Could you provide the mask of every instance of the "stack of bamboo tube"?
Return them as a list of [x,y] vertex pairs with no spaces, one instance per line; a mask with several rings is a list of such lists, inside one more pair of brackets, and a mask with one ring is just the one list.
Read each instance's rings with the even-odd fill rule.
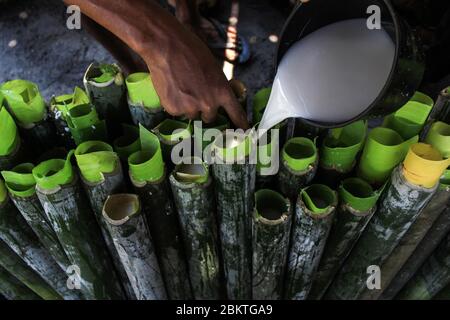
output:
[[[309,129],[307,135],[288,136],[287,132],[305,132],[301,129],[287,130],[287,123],[278,124],[279,132],[269,132],[267,141],[255,146],[253,133],[234,132],[227,116],[221,113],[214,123],[200,125],[185,119],[172,117],[165,113],[148,73],[131,74],[126,79],[117,65],[92,63],[84,75],[84,90],[76,87],[73,93],[53,97],[47,106],[36,84],[20,79],[0,85],[0,294],[8,299],[137,299],[141,300],[228,299],[278,300],[285,299],[449,299],[450,283],[450,173],[448,169],[450,154],[449,95],[445,89],[436,102],[419,92],[397,112],[385,118],[382,126],[369,130],[366,121],[359,121],[344,127],[323,132]],[[257,125],[269,98],[271,88],[264,88],[253,99],[253,122]],[[232,85],[239,101],[246,108],[247,94],[242,83],[234,79]],[[203,157],[194,157],[182,147],[190,141]],[[209,140],[203,136],[207,129],[217,130],[216,139]],[[172,155],[180,152],[181,163],[174,163]],[[279,159],[279,170],[266,170]]]

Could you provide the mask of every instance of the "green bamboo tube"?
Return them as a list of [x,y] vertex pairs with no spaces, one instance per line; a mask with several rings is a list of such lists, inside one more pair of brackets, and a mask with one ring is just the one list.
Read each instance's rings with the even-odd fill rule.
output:
[[[366,290],[362,297],[364,299],[379,299],[384,291],[394,279],[400,270],[425,236],[447,205],[450,195],[449,188],[445,183],[445,173],[443,178],[436,193],[411,226],[389,257],[384,263],[382,267],[383,272],[383,276],[381,280],[381,290],[371,291]],[[448,126],[442,123],[437,123],[431,127],[427,141],[432,143],[436,150],[444,153],[447,158],[450,154],[450,140],[444,135]],[[427,174],[428,172],[423,165],[418,169]],[[425,157],[425,153],[420,151],[420,156]]]
[[253,104],[252,109],[253,113],[252,120],[253,124],[259,123],[261,120],[270,97],[271,92],[271,88],[265,88],[261,89],[254,95],[253,100]]
[[104,220],[108,223],[108,229],[124,268],[130,281],[136,299],[141,300],[161,300],[166,299],[166,292],[157,259],[153,243],[146,223],[145,218],[141,212],[141,205],[137,195],[129,194],[115,194],[108,196],[104,204],[103,211]]
[[212,168],[215,184],[218,220],[220,228],[220,235],[227,293],[229,299],[237,300],[250,299],[252,294],[251,279],[251,230],[253,203],[255,187],[256,165],[252,164],[250,160],[255,151],[251,148],[250,137],[237,132],[227,132],[216,138],[213,145],[214,161]]
[[341,180],[353,170],[356,164],[356,159],[364,144],[367,132],[367,123],[364,121],[357,121],[345,127],[330,130],[329,134],[324,140],[320,152],[320,159],[318,175],[318,180],[334,188],[338,186]]
[[[202,155],[207,146],[212,144],[216,136],[220,135],[223,131],[230,128],[230,124],[229,120],[224,116],[218,113],[216,120],[211,123],[206,123],[199,121],[194,121],[193,125],[194,137],[195,149]],[[209,130],[209,134],[204,134]]]
[[255,192],[255,207],[253,221],[253,253],[252,280],[253,284],[252,293],[252,298],[258,300],[278,300],[282,298],[283,290],[284,271],[288,253],[292,215],[290,201],[275,191],[264,189]]
[[185,164],[178,164],[170,176],[170,182],[176,208],[179,216],[184,243],[187,254],[188,267],[193,295],[196,300],[216,300],[221,298],[219,250],[214,197],[214,191],[212,178],[209,174],[209,168],[198,158],[185,159]]
[[432,125],[425,140],[426,143],[430,144],[440,152],[444,158],[450,158],[450,126],[446,123],[438,121],[433,124]]
[[367,289],[366,285],[366,281],[368,277],[367,271],[367,267],[371,265],[376,265],[381,267],[392,252],[436,191],[437,185],[431,188],[425,188],[409,183],[404,176],[402,164],[393,171],[390,183],[386,188],[380,200],[377,212],[370,221],[365,230],[351,252],[348,258],[334,280],[325,296],[326,299],[356,299]]
[[24,262],[44,279],[46,283],[65,299],[81,299],[79,293],[67,288],[66,283],[67,277],[64,271],[58,266],[49,253],[40,242],[32,230],[13,204],[6,192],[6,188],[0,179],[0,187],[3,191],[0,200],[0,239],[4,241]]
[[76,145],[78,145],[86,141],[91,141],[95,140],[108,141],[106,124],[105,120],[100,120],[96,111],[92,104],[83,104],[74,107],[68,111],[66,119],[69,128],[73,139]]
[[3,97],[0,95],[0,162],[0,170],[6,170],[10,169],[20,162],[23,157],[22,143],[19,134],[17,127],[12,117],[4,106],[3,101]]
[[126,79],[126,84],[128,91],[128,105],[134,125],[142,125],[149,130],[153,129],[167,117],[161,104],[149,73],[140,72],[129,75]]
[[256,176],[256,189],[274,188],[276,184],[276,180],[279,167],[274,164],[279,161],[276,158],[279,154],[280,133],[279,129],[272,129],[264,133],[258,140],[257,153]]
[[426,235],[391,282],[388,288],[384,290],[380,298],[382,300],[389,300],[393,299],[411,278],[416,274],[419,269],[443,239],[450,231],[450,210],[447,206],[435,222]]
[[122,124],[123,130],[123,135],[120,137],[114,140],[114,150],[122,161],[123,163],[127,164],[129,156],[134,153],[140,150],[141,146],[139,136],[139,129],[138,127],[125,124]]
[[63,298],[49,285],[34,271],[13,251],[0,239],[0,266],[12,274],[21,282],[27,287],[40,297],[45,300],[60,300]]
[[301,191],[296,204],[296,214],[294,219],[291,240],[291,246],[288,258],[287,267],[287,275],[285,285],[285,298],[295,300],[305,300],[309,293],[333,222],[334,216],[338,201],[336,192],[324,185],[316,184],[305,188]]
[[[153,130],[153,131],[160,141],[161,145],[164,162],[167,164],[172,164],[171,154],[173,149],[177,144],[182,143],[186,139],[190,139],[192,134],[192,130],[190,122],[188,123],[170,119],[165,119],[157,126]],[[189,155],[181,155],[182,157]]]
[[178,219],[174,206],[170,198],[170,188],[167,179],[159,139],[140,124],[140,136],[141,150],[131,155],[128,160],[131,180],[135,190],[142,202],[142,209],[146,218],[153,241],[154,241],[156,252],[165,284],[168,297],[173,300],[190,299],[192,296],[182,242],[179,228]]
[[[423,240],[417,239],[419,241],[413,243],[412,247],[413,251],[407,251],[409,255],[401,267],[397,272],[387,287],[382,287],[384,290],[379,298],[384,300],[393,299],[407,282],[414,275],[425,260],[434,250],[448,232],[450,232],[450,212],[448,205],[450,198],[450,171],[446,170],[440,182],[439,188],[436,193],[418,218],[418,226],[423,226],[424,230],[424,234],[421,233],[419,228],[417,233]],[[440,146],[442,151],[445,153],[445,148],[442,148],[442,144],[433,145],[437,147]]]
[[41,152],[56,144],[57,139],[55,127],[49,116],[46,104],[38,89],[37,85],[29,81],[21,80],[12,80],[1,85],[0,90],[6,100],[8,109],[11,115],[15,118],[25,140],[30,142],[30,147],[37,152]]
[[84,86],[92,104],[93,104],[100,118],[106,120],[107,130],[111,140],[117,138],[117,133],[120,132],[120,124],[131,122],[131,118],[126,100],[126,90],[122,71],[117,64],[106,64],[92,63],[87,69],[83,78]]
[[50,104],[50,114],[52,118],[56,128],[56,132],[62,144],[68,148],[72,148],[74,144],[72,137],[70,133],[70,129],[67,123],[66,119],[68,116],[69,110],[80,105],[89,104],[90,100],[86,93],[79,87],[75,87],[73,94],[67,94],[59,96],[52,97]]
[[32,170],[36,183],[36,192],[54,230],[70,262],[79,268],[80,291],[86,299],[120,299],[124,296],[113,269],[102,238],[98,225],[86,199],[81,186],[71,164],[72,150],[65,159],[52,159],[41,163]]
[[414,276],[409,281],[396,298],[400,300],[430,300],[448,285],[450,284],[450,234],[446,236],[433,253],[425,262]]
[[10,171],[1,171],[3,177],[11,199],[18,210],[39,239],[42,244],[62,269],[66,270],[71,264],[62,247],[54,230],[53,230],[48,218],[37,196],[35,188],[36,182],[33,176],[32,171],[34,165],[30,163],[24,163],[15,167]]
[[381,290],[366,291],[361,297],[361,299],[370,300],[380,299],[383,294],[385,289],[389,287],[391,282],[395,279],[402,268],[411,256],[432,226],[435,221],[437,220],[450,199],[450,188],[441,186],[440,185],[439,189],[429,202],[400,241],[400,242],[381,267],[382,272],[381,283]]
[[102,233],[103,238],[110,254],[116,270],[127,295],[131,299],[136,298],[125,270],[122,264],[108,229],[108,224],[103,217],[103,205],[107,198],[112,194],[124,192],[126,189],[121,163],[117,155],[109,144],[99,141],[88,141],[79,145],[75,151],[75,157],[80,171],[82,184]]
[[412,138],[420,133],[426,122],[433,107],[434,103],[433,99],[426,95],[420,92],[416,92],[409,102],[407,103],[397,111],[384,119],[383,127],[389,128],[397,132],[405,141]]
[[376,210],[376,203],[381,193],[376,191],[367,183],[363,180],[358,178],[348,178],[341,183],[338,193],[339,193],[340,204],[337,210],[336,219],[333,225],[325,247],[311,291],[307,299],[320,300],[324,295],[330,284],[366,227]]
[[405,158],[410,146],[418,141],[418,135],[408,140],[404,141],[400,135],[392,129],[379,127],[374,129],[369,133],[360,161],[358,168],[358,176],[374,186],[382,186],[388,179],[395,167],[399,165],[401,161]]
[[314,142],[307,138],[292,138],[286,142],[281,151],[281,156],[280,167],[277,179],[278,183],[278,187],[282,194],[288,197],[291,201],[295,201],[301,189],[310,183],[313,179],[317,171],[319,158],[318,156],[317,149]]
[[40,300],[41,298],[23,284],[9,272],[0,266],[0,292],[6,299],[11,300]]

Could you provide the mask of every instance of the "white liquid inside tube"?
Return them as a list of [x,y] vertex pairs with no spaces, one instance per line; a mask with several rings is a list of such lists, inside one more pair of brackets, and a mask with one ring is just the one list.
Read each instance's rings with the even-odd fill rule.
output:
[[338,123],[348,121],[364,112],[376,99],[385,85],[392,70],[395,57],[395,45],[393,41],[385,30],[368,30],[365,19],[353,19],[335,23],[322,28],[310,34],[293,45],[284,56],[279,66],[274,82],[271,95],[260,125],[259,129],[267,130],[291,116],[319,122]]

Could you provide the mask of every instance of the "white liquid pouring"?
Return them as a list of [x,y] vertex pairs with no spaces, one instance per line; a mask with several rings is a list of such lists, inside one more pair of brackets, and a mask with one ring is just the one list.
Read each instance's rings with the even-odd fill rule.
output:
[[284,56],[279,66],[274,82],[271,95],[260,125],[259,129],[267,130],[288,118],[293,117],[303,118],[314,121],[335,123],[347,121],[359,115],[375,101],[387,81],[393,65],[395,56],[395,47],[394,43],[385,30],[368,30],[365,19],[353,19],[335,23],[322,28],[310,34],[293,45]]

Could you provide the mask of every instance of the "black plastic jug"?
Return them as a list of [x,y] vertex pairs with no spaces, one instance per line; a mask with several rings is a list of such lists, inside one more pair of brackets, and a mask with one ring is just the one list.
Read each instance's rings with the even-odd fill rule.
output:
[[340,127],[360,119],[365,119],[387,115],[399,109],[410,99],[421,84],[425,68],[424,57],[420,44],[414,33],[407,23],[396,13],[390,1],[386,0],[310,0],[309,2],[301,3],[294,8],[285,25],[281,35],[276,59],[278,65],[286,52],[293,44],[309,34],[327,25],[344,20],[363,18],[369,18],[373,13],[367,9],[372,6],[378,6],[381,20],[381,25],[390,36],[395,44],[396,50],[394,64],[386,84],[374,102],[365,109],[360,115],[343,123],[330,123],[318,122],[302,119],[303,122],[313,126],[325,128]]

